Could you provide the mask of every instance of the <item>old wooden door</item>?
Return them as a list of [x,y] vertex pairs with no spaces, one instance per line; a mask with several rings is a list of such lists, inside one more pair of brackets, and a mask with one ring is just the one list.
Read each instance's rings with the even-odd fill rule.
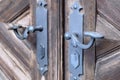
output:
[[[120,30],[120,15],[119,17],[120,9],[119,11],[120,5],[120,1],[118,0],[78,0],[83,7],[82,13],[84,13],[84,31],[96,31],[104,35],[104,39],[98,40],[97,40],[92,48],[85,50],[84,51],[84,74],[79,78],[82,80],[120,80]],[[74,2],[77,0],[66,0],[64,4],[65,6],[65,11],[64,9],[65,15],[65,32],[68,32],[69,28],[69,16],[72,11],[70,8]],[[68,41],[65,41],[64,43],[65,47],[64,56],[65,63],[64,64],[65,71],[64,76],[65,80],[69,80],[70,76],[69,70],[68,67]],[[85,43],[89,41],[90,40],[85,38],[84,41]]]
[[63,3],[62,2],[61,0],[47,0],[48,7],[47,5],[46,9],[49,11],[48,16],[48,27],[49,25],[48,31],[49,41],[48,39],[49,47],[48,51],[49,53],[49,63],[48,72],[45,76],[41,76],[41,75],[38,68],[38,64],[36,60],[36,34],[30,34],[27,40],[19,40],[15,35],[13,31],[8,31],[8,27],[13,27],[8,23],[14,23],[23,25],[27,26],[28,25],[35,25],[35,19],[36,1],[38,0],[0,0],[0,42],[0,80],[62,80],[62,38],[62,17],[60,17],[62,12],[62,6],[59,6]]
[[[84,74],[79,78],[82,80],[120,80],[120,33],[120,29],[119,25],[120,25],[119,11],[120,5],[119,7],[120,1],[118,0],[46,0],[48,4],[47,8],[48,10],[48,23],[49,29],[48,27],[49,42],[48,40],[49,46],[49,67],[48,72],[44,77],[40,75],[40,73],[37,66],[36,55],[36,42],[35,35],[37,34],[30,34],[30,35],[27,40],[22,41],[16,38],[16,37],[12,31],[8,31],[8,28],[12,26],[7,24],[5,24],[9,22],[23,24],[25,19],[25,21],[27,21],[26,25],[34,25],[35,23],[35,13],[36,1],[34,0],[0,0],[0,22],[6,22],[4,23],[0,23],[0,80],[69,80],[70,76],[69,70],[68,67],[68,43],[69,42],[64,39],[64,33],[69,31],[69,16],[72,11],[70,8],[74,3],[75,1],[79,1],[83,8],[82,13],[84,13],[84,31],[96,31],[104,35],[104,39],[98,40],[97,39],[95,43],[94,44],[90,49],[84,50]],[[84,43],[88,42],[90,38],[84,38]],[[23,18],[24,15],[27,18]],[[29,16],[30,18],[27,17]],[[23,19],[21,20],[22,17]]]

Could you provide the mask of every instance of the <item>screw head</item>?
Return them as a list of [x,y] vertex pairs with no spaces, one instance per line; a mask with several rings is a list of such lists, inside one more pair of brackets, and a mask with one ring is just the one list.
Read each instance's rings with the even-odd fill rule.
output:
[[65,33],[64,37],[65,37],[66,40],[70,40],[71,38],[71,34],[69,33]]
[[29,26],[28,30],[31,32],[35,31],[34,30],[34,27],[33,26]]
[[72,5],[71,9],[75,10],[79,10],[78,11],[82,9],[82,6],[78,3],[80,2],[76,2]]
[[76,4],[72,7],[75,9],[77,9],[77,5]]
[[74,80],[77,80],[77,77],[74,77]]
[[45,7],[47,4],[48,3],[44,0],[37,0],[37,5],[40,6]]
[[43,71],[44,69],[45,68],[41,67],[40,70]]

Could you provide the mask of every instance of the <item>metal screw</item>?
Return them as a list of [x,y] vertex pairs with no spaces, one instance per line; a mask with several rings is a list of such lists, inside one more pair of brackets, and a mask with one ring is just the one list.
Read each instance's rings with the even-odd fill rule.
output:
[[38,6],[45,7],[47,4],[45,0],[38,0],[37,3]]
[[77,5],[74,5],[73,8],[76,9],[77,9]]
[[65,33],[65,38],[66,40],[70,40],[71,38],[71,37],[70,33]]
[[44,69],[45,68],[41,67],[40,70],[43,71]]
[[74,80],[77,80],[77,77],[74,77]]

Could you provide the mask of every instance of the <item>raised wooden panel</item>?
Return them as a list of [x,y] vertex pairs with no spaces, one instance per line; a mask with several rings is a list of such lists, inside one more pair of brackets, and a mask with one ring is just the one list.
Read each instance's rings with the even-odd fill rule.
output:
[[98,13],[102,16],[112,24],[118,29],[120,30],[120,15],[119,17],[120,13],[120,0],[97,0],[97,3]]
[[6,75],[5,75],[1,69],[0,70],[0,80],[9,80]]
[[98,60],[96,64],[96,69],[95,74],[96,72],[95,79],[96,80],[120,80],[120,49],[118,50],[117,50],[113,52],[111,53],[113,54],[110,54],[99,59]]
[[0,55],[1,53],[0,58],[0,69],[2,73],[2,75],[0,72],[0,76],[1,74],[3,77],[3,73],[5,76],[4,75],[4,79],[6,75],[6,77],[10,80],[33,80],[33,76],[35,75],[32,75],[33,70],[35,73],[34,69],[37,69],[37,62],[35,66],[35,63],[36,62],[35,59],[36,61],[35,55],[32,49],[32,48],[29,47],[25,45],[22,41],[17,38],[13,32],[14,31],[8,31],[8,28],[12,25],[7,25],[3,23],[0,23]]
[[120,31],[108,22],[103,18],[99,16],[97,18],[97,22],[96,31],[102,34],[103,36],[104,34],[104,38],[105,39],[97,40],[96,46],[96,50],[97,58],[101,57],[105,55],[109,54],[117,49],[119,49],[120,47]]
[[0,22],[11,22],[13,20],[27,9],[29,8],[29,4],[28,6],[29,2],[29,0],[1,0],[0,3]]
[[119,16],[120,10],[120,0],[97,0],[97,8],[98,12],[97,21],[96,31],[97,31],[105,36],[105,38],[101,40],[97,40],[96,43],[96,63],[97,61],[96,65],[95,76],[95,80],[120,80],[120,64],[119,66],[120,62],[120,14]]

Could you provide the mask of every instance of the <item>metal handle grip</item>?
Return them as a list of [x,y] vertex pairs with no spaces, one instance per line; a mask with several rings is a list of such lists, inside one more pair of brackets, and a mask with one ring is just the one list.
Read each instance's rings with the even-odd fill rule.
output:
[[77,37],[78,34],[71,33],[67,33],[65,34],[65,38],[66,40],[70,40],[71,38],[72,42],[72,45],[75,47],[80,47],[82,49],[86,49],[90,48],[93,44],[95,40],[96,39],[100,39],[105,37],[97,32],[84,32],[84,35],[90,37],[91,37],[91,39],[88,44],[83,44],[80,42],[79,41],[77,38],[78,36]]
[[[12,25],[14,26],[8,29],[9,30],[13,30],[17,38],[19,38],[21,40],[27,39],[29,32],[42,31],[43,31],[43,27],[42,26],[38,26],[34,27],[33,26],[25,27],[14,25]],[[17,29],[22,28],[24,29],[23,33],[22,33]]]

